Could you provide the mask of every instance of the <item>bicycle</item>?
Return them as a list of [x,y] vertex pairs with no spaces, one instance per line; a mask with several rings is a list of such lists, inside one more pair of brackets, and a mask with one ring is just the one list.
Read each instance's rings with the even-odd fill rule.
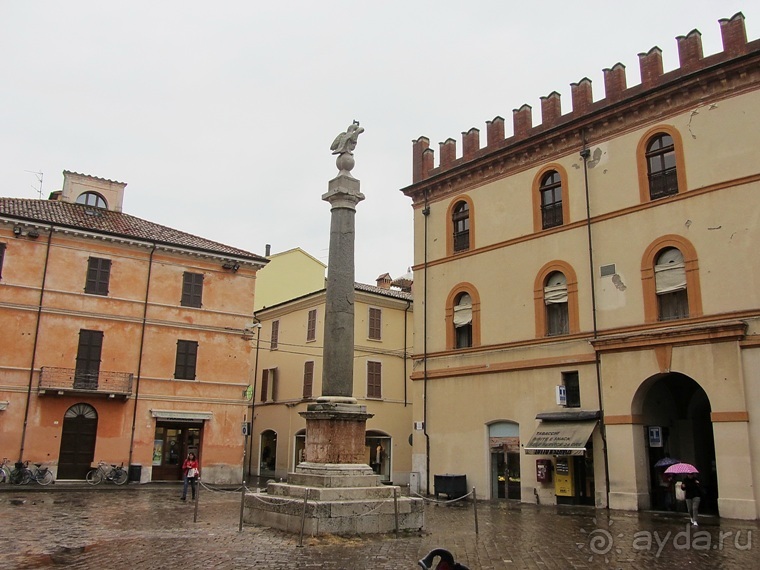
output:
[[25,485],[32,481],[44,486],[53,482],[54,478],[53,474],[49,469],[41,464],[33,463],[33,467],[29,467],[29,461],[24,462],[15,463],[15,467],[11,472],[9,481],[13,484],[21,484]]
[[104,480],[111,481],[117,485],[122,485],[128,481],[128,473],[123,467],[123,463],[119,466],[110,463],[110,468],[106,462],[100,461],[97,468],[90,470],[86,475],[86,481],[91,485],[96,485],[100,483]]
[[0,483],[10,483],[11,474],[11,470],[10,466],[11,464],[8,458],[3,458],[2,464],[0,462]]

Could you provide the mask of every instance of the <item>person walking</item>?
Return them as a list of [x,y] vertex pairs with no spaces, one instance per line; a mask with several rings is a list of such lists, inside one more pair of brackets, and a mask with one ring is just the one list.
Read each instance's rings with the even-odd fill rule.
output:
[[697,518],[702,495],[700,484],[693,473],[689,473],[682,483],[685,495],[685,499],[692,526],[698,526]]
[[196,482],[199,476],[199,465],[195,453],[189,452],[187,457],[182,466],[183,472],[183,489],[181,498],[182,502],[186,500],[188,485],[190,486],[192,499],[195,500],[196,486]]

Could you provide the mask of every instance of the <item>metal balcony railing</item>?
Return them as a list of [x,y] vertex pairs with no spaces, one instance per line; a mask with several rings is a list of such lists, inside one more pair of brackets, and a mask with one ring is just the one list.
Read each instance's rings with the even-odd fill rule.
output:
[[132,393],[133,374],[129,373],[108,371],[102,371],[95,373],[84,372],[69,368],[53,367],[42,367],[40,372],[39,393],[69,393],[73,392],[101,394],[112,398],[117,396],[126,397]]

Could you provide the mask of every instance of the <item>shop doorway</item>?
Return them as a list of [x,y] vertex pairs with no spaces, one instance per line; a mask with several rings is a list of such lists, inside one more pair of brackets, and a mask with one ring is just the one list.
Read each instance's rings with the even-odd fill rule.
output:
[[380,476],[380,480],[384,483],[391,483],[391,477],[392,443],[391,437],[382,432],[370,430],[366,432],[365,446],[366,450],[367,464],[370,465],[375,473]]
[[277,433],[272,430],[267,430],[261,433],[260,440],[260,460],[259,462],[260,468],[259,477],[270,478],[275,477],[277,461]]
[[491,498],[521,500],[520,449],[519,424],[512,422],[498,422],[488,426],[489,430],[489,442],[491,458]]
[[158,421],[156,426],[152,462],[152,481],[170,481],[183,480],[182,464],[188,453],[193,452],[202,464],[200,444],[203,426],[202,422],[196,423],[162,422]]
[[704,494],[699,511],[711,514],[718,514],[718,487],[715,457],[715,447],[711,416],[711,406],[705,390],[693,379],[679,372],[655,375],[643,383],[634,399],[634,414],[640,413],[647,423],[642,427],[641,440],[647,452],[650,505],[655,510],[675,510],[680,506],[674,499],[674,483],[679,477],[670,478],[664,474],[668,462],[676,460],[693,464],[699,471],[699,478]]
[[57,476],[58,479],[84,479],[88,471],[92,468],[97,434],[98,415],[95,409],[90,404],[79,403],[70,407],[64,414],[61,438]]

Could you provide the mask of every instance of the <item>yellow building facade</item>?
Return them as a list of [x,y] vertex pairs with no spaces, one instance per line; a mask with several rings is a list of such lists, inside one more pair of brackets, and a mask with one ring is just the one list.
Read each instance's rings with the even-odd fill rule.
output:
[[[255,312],[260,323],[256,379],[251,388],[252,434],[248,461],[251,476],[262,479],[285,479],[304,458],[306,420],[299,415],[321,395],[326,292],[324,288]],[[390,287],[390,279],[381,280],[378,286],[355,284],[355,328],[353,397],[374,416],[367,421],[366,444],[366,461],[386,483],[409,484],[411,468],[411,446],[412,410],[410,373],[413,336],[412,293]],[[275,273],[269,273],[264,279],[276,278]]]
[[402,191],[412,199],[415,217],[415,361],[413,373],[414,429],[413,471],[419,472],[423,488],[433,493],[437,474],[460,474],[485,497],[554,504],[585,504],[629,510],[671,507],[672,486],[664,476],[665,464],[680,459],[699,468],[706,512],[736,519],[758,518],[760,437],[757,376],[760,371],[760,267],[754,248],[760,237],[760,133],[756,124],[760,102],[760,41],[747,42],[743,14],[719,21],[724,51],[705,58],[698,30],[678,38],[679,68],[664,73],[659,47],[639,55],[642,83],[628,88],[622,64],[604,70],[604,97],[594,102],[588,78],[572,85],[572,112],[562,114],[558,92],[541,98],[541,123],[534,125],[529,105],[513,110],[513,135],[506,138],[503,118],[488,121],[485,147],[476,128],[464,133],[461,157],[452,138],[440,144],[438,165],[426,137],[414,141],[413,184]]
[[125,184],[65,171],[63,191],[53,193],[48,201],[0,197],[0,328],[3,338],[0,365],[0,455],[14,459],[48,464],[60,479],[83,479],[92,465],[100,461],[127,466],[134,481],[180,480],[182,459],[192,450],[200,457],[204,481],[224,483],[242,480],[243,440],[241,425],[247,407],[243,392],[250,381],[253,351],[251,330],[256,272],[268,261],[263,257],[121,213]]

